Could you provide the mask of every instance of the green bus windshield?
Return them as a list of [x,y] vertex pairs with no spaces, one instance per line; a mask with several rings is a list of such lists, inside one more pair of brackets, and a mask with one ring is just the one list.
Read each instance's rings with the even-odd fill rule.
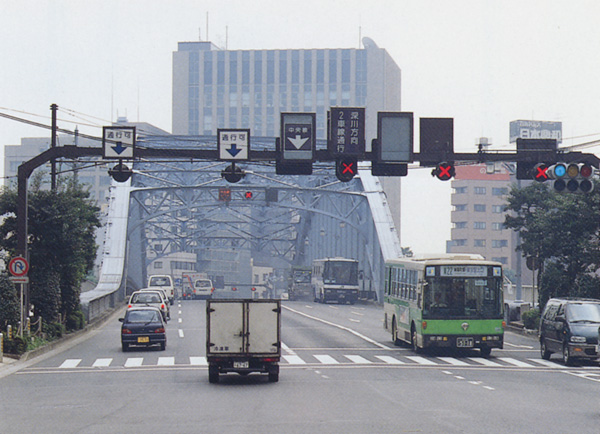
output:
[[424,289],[423,318],[441,319],[478,318],[484,319],[501,318],[503,314],[502,297],[502,278],[498,277],[428,277]]

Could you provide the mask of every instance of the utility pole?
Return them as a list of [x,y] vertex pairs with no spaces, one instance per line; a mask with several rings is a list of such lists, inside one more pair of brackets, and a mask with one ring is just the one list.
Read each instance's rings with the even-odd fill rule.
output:
[[[57,104],[51,104],[50,108],[52,113],[51,136],[51,147],[52,149],[56,148],[57,124],[57,112],[58,108]],[[56,192],[56,175],[57,177],[56,168],[56,159],[52,157],[51,164],[51,190]]]

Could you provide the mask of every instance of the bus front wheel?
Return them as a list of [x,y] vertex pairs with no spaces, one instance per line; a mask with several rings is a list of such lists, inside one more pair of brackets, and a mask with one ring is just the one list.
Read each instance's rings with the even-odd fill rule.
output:
[[418,345],[418,339],[415,325],[413,324],[411,328],[411,340],[412,348],[415,353],[420,353],[421,349]]

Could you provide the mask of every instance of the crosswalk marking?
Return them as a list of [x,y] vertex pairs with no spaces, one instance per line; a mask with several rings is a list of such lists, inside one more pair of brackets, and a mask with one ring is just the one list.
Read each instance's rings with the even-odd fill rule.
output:
[[64,369],[69,368],[73,368],[77,367],[82,360],[83,359],[67,359],[58,367]]
[[405,356],[409,359],[421,365],[437,365],[437,363],[432,360],[424,358],[425,357],[415,356]]
[[397,364],[403,364],[405,363],[393,357],[389,356],[380,356],[376,355],[375,357],[384,362],[388,364],[396,365]]
[[468,358],[471,360],[482,365],[490,367],[501,367],[502,365],[498,363],[488,359],[480,357],[475,357],[471,358]]
[[372,362],[368,360],[361,356],[357,355],[343,355],[350,360],[354,363],[361,364],[371,364]]
[[501,357],[497,359],[518,367],[534,367],[534,365],[512,358],[505,357]]
[[330,364],[328,365],[335,364],[339,364],[339,362],[332,357],[328,355],[315,355],[313,356],[323,364]]
[[469,364],[459,359],[454,358],[450,357],[438,357],[438,358],[446,363],[450,364],[454,366],[469,366]]
[[282,356],[287,362],[289,364],[295,365],[306,364],[306,363],[303,359],[296,355],[282,355]]
[[549,361],[542,359],[527,359],[533,362],[538,363],[547,367],[554,368],[560,368],[564,369],[565,368],[564,366],[551,361]]
[[107,367],[111,364],[113,359],[111,358],[100,358],[96,360],[92,366],[95,367]]
[[[523,360],[507,357],[499,357],[490,359],[481,357],[429,357],[405,355],[372,355],[366,356],[355,354],[334,355],[322,354],[315,354],[300,356],[288,349],[289,354],[282,354],[280,363],[290,365],[305,365],[318,363],[324,365],[337,365],[350,363],[358,365],[372,365],[376,364],[397,365],[405,365],[409,362],[424,366],[435,366],[476,367],[481,366],[495,368],[509,368],[513,367],[526,368],[546,368],[565,369],[564,365],[541,359],[530,358]],[[172,356],[160,357],[154,361],[147,361],[144,366],[144,357],[131,357],[122,362],[115,362],[113,358],[98,358],[90,366],[94,368],[102,368],[123,366],[127,368],[146,366],[154,366],[167,367],[176,366],[176,357]],[[59,365],[58,369],[70,369],[81,368],[82,359],[73,359],[66,359]],[[208,366],[207,358],[203,356],[190,356],[188,364],[192,366]],[[598,370],[598,366],[586,366],[579,369]],[[311,361],[310,357],[317,359]]]
[[207,366],[208,364],[206,357],[189,357],[191,366],[192,365],[203,366]]
[[128,368],[129,367],[137,367],[142,366],[143,360],[143,358],[128,358],[125,363],[124,366],[124,367]]

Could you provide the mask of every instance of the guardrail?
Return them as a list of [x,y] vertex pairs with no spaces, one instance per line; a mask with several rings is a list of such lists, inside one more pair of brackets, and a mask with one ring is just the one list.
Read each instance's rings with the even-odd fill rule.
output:
[[97,285],[93,290],[82,293],[80,299],[82,310],[88,322],[96,318],[109,309],[116,307],[117,303],[123,300],[125,296],[126,279],[124,277],[126,273],[126,259],[127,231],[129,208],[129,200],[131,188],[131,180],[124,183],[113,182],[109,190],[109,205],[107,218],[105,239],[102,251],[102,262],[99,281]]

